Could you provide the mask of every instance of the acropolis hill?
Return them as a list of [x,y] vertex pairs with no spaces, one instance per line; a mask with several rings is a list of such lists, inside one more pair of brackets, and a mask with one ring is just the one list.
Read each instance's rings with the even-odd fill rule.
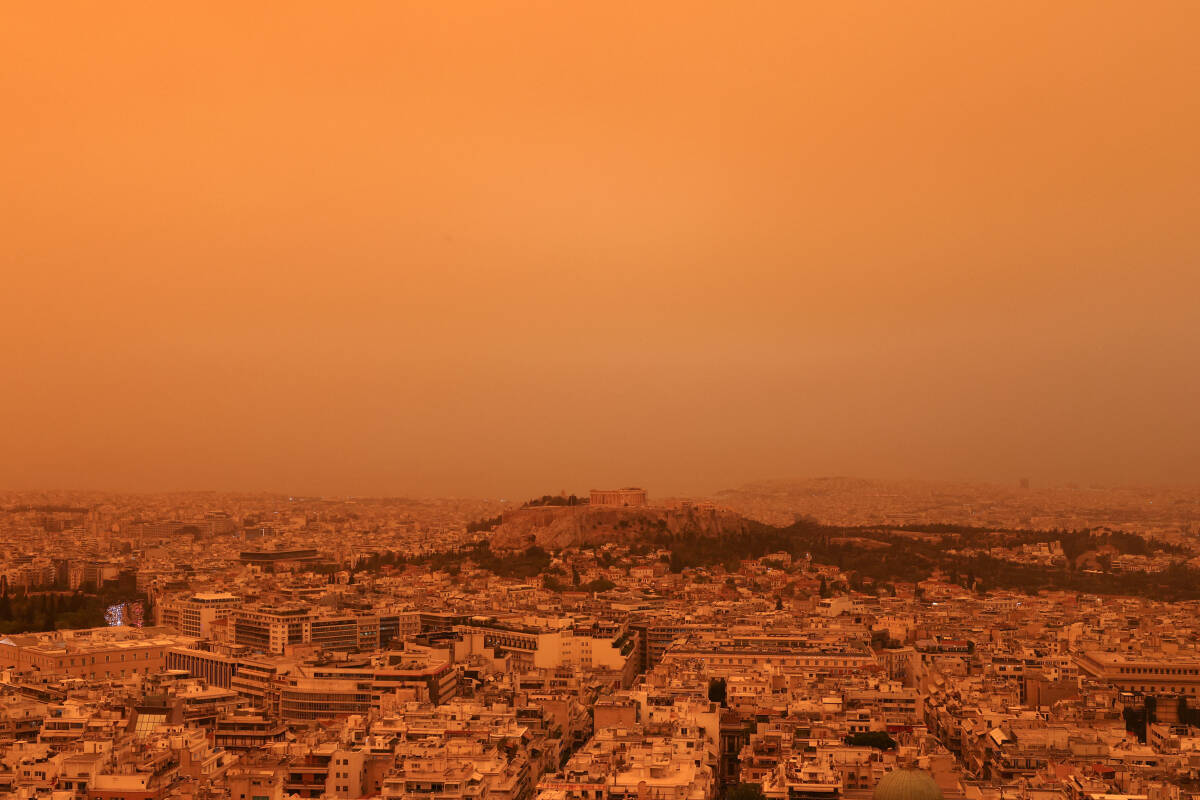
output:
[[702,536],[725,536],[745,533],[755,523],[733,512],[708,505],[681,505],[674,507],[631,507],[582,505],[523,508],[504,513],[502,522],[491,534],[490,543],[493,550],[522,549],[534,544],[547,549],[557,549],[574,546],[634,541],[656,534],[693,533]]

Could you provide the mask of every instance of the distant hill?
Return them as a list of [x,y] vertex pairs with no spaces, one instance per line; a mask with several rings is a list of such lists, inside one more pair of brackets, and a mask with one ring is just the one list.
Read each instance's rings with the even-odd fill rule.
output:
[[710,500],[750,518],[773,525],[786,525],[803,516],[834,525],[873,525],[942,524],[1039,529],[1109,527],[1148,530],[1159,528],[1191,533],[1200,514],[1200,487],[1081,487],[1072,485],[1023,488],[1017,485],[906,480],[883,480],[842,477],[766,480],[715,493]]

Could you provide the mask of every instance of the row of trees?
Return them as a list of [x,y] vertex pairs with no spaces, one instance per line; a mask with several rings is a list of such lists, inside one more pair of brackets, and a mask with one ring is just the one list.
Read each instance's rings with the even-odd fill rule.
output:
[[104,608],[88,602],[88,598],[81,592],[63,594],[55,593],[19,594],[11,597],[6,591],[0,594],[0,633],[16,633],[52,630],[59,628],[93,627],[104,624]]
[[[1063,566],[1020,564],[984,554],[966,555],[948,553],[948,549],[981,548],[990,545],[1055,540],[1064,542],[1064,551],[1081,553],[1099,546],[1112,546],[1123,552],[1163,552],[1174,548],[1129,533],[1105,531],[995,532],[957,526],[925,526],[955,541],[950,545],[941,538],[920,539],[886,529],[825,526],[810,520],[800,520],[784,529],[753,523],[741,530],[711,537],[696,531],[656,534],[650,538],[658,546],[671,550],[669,566],[673,573],[689,568],[722,566],[733,572],[743,560],[781,551],[838,567],[852,576],[853,587],[867,591],[897,581],[925,580],[937,569],[948,575],[952,581],[979,592],[991,589],[1012,589],[1030,592],[1052,589],[1114,595],[1144,596],[1170,600],[1200,599],[1200,571],[1178,562],[1164,572],[1098,573],[1074,569],[1070,561]],[[859,540],[866,538],[879,542],[881,546],[864,548]]]
[[577,573],[573,573],[570,582],[564,582],[553,574],[543,575],[543,582],[546,588],[552,591],[562,592],[567,591],[578,591],[592,593],[602,592],[614,588],[616,584],[610,580],[602,577],[588,582],[581,582]]
[[131,576],[127,579],[108,582],[98,592],[62,591],[27,592],[22,586],[11,591],[6,580],[0,578],[0,634],[47,631],[58,629],[96,627],[106,625],[105,613],[112,605],[146,599],[144,594],[137,592]]
[[466,524],[466,532],[471,533],[490,532],[500,525],[504,519],[501,514],[494,517],[486,518]]
[[563,495],[544,495],[541,497],[530,500],[522,505],[526,508],[548,506],[570,506],[585,505],[589,503],[589,499],[578,497],[574,494],[568,495]]

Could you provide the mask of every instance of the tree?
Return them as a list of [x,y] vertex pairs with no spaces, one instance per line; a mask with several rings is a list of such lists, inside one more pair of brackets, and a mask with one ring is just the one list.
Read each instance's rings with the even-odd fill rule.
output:
[[712,702],[716,702],[725,708],[727,699],[727,686],[726,679],[722,677],[720,678],[714,678],[710,679],[708,687],[708,699]]
[[1148,716],[1146,707],[1138,708],[1130,706],[1125,706],[1122,710],[1126,730],[1135,734],[1140,742],[1144,743],[1146,740]]
[[880,731],[869,731],[848,735],[845,739],[846,743],[853,746],[863,746],[872,747],[881,750],[895,750],[898,744],[886,732]]
[[819,595],[822,598],[828,598],[832,595],[825,577],[820,578]]
[[726,800],[765,800],[764,794],[760,785],[752,783],[738,783],[729,789],[725,796]]
[[192,525],[185,525],[178,530],[176,535],[182,538],[187,537],[195,540],[200,538],[202,535],[202,531],[198,526]]

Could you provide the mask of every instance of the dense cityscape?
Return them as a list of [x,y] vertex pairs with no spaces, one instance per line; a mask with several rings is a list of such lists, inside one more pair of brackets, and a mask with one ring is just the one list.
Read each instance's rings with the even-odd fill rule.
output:
[[[790,526],[772,527],[722,504],[762,490],[754,486],[709,498],[656,500],[640,488],[555,494],[521,503],[192,493],[168,495],[10,493],[0,511],[0,792],[19,798],[426,798],[430,800],[835,800],[839,798],[1014,800],[1179,800],[1200,788],[1200,596],[1196,592],[1200,547],[1183,516],[1126,532],[1095,521],[1086,528],[976,528],[911,521],[930,491],[970,504],[1001,487],[924,484],[926,492],[907,494],[903,485],[838,479],[838,497],[889,495],[894,521],[848,520],[849,506],[833,516],[809,481]],[[1185,576],[1175,596],[1123,589],[1132,574],[1140,586],[1167,572]],[[1011,566],[1010,585],[998,585],[1003,569],[971,574],[972,557]],[[1073,516],[1097,513],[1091,501],[1060,510]]]
[[0,800],[1200,800],[1200,2],[1054,0],[859,2],[640,0],[207,0],[203,2],[0,2]]

